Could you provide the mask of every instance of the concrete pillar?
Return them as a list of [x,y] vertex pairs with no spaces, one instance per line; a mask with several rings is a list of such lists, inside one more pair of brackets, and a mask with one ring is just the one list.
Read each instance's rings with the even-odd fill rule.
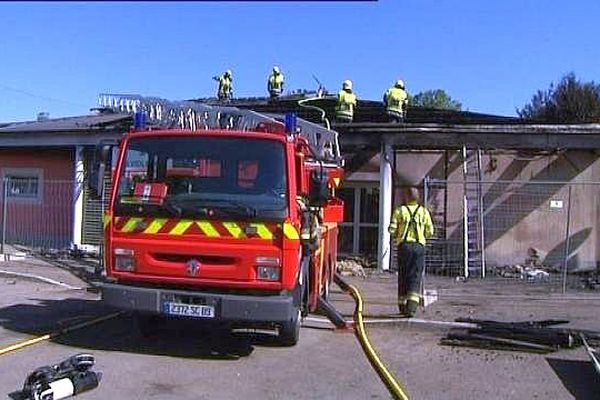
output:
[[74,245],[81,246],[82,242],[83,218],[83,200],[84,178],[84,146],[75,146],[74,168],[73,191],[73,199],[72,203],[73,211],[73,234],[72,241]]
[[379,184],[380,188],[379,197],[379,216],[378,239],[378,265],[380,270],[386,271],[390,269],[391,250],[390,241],[390,235],[388,230],[391,220],[393,195],[392,174],[392,148],[390,144],[383,143],[381,147],[380,160],[380,180]]

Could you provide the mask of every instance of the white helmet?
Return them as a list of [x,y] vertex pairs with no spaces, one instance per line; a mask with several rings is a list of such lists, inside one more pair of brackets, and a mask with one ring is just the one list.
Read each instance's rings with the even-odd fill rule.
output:
[[278,74],[280,73],[280,68],[277,66],[273,66],[273,73]]
[[350,80],[346,80],[344,81],[343,82],[342,89],[347,90],[352,90],[352,81]]
[[225,75],[232,76],[232,71],[229,69],[225,71]]
[[403,89],[405,88],[405,85],[403,80],[400,79],[396,81],[395,86],[400,88]]

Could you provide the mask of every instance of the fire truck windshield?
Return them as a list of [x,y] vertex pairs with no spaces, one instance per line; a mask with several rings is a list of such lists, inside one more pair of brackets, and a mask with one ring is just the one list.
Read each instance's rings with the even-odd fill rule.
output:
[[191,137],[147,137],[130,139],[126,151],[125,162],[121,169],[118,193],[114,207],[116,215],[162,216],[171,217],[229,219],[266,219],[281,220],[288,216],[288,205],[285,155],[283,143],[271,140],[233,137],[214,137],[198,135]]

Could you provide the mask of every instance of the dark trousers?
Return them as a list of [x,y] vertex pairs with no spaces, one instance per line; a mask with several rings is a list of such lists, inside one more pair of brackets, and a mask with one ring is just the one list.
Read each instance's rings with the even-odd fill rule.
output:
[[424,268],[424,246],[419,243],[413,242],[401,243],[398,247],[398,302],[402,305],[410,300],[419,302],[420,298],[422,273]]

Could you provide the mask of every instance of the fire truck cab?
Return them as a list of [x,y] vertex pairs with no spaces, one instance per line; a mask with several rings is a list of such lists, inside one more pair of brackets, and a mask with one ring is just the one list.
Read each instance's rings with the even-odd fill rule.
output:
[[[280,343],[293,346],[298,340],[302,316],[316,309],[318,296],[326,296],[334,273],[337,250],[338,223],[343,219],[343,203],[335,197],[335,190],[342,176],[342,165],[335,132],[289,116],[287,127],[278,119],[228,107],[219,108],[195,104],[176,104],[134,98],[134,105],[158,124],[150,129],[137,129],[125,135],[120,143],[113,179],[113,188],[105,215],[105,240],[104,257],[106,280],[101,287],[103,301],[109,305],[134,311],[142,329],[157,315],[224,324],[233,327],[274,327],[278,329]],[[120,103],[110,100],[113,106],[130,106],[121,98]]]

